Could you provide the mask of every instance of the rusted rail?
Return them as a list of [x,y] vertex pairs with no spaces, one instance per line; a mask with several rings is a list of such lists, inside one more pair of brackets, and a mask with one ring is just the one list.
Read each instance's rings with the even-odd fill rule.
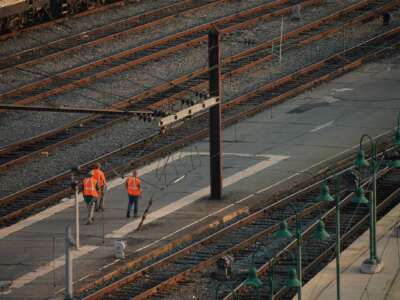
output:
[[[67,91],[88,85],[99,79],[105,78],[130,69],[142,64],[177,52],[189,48],[207,41],[207,31],[214,26],[218,26],[223,33],[228,33],[239,28],[244,28],[253,25],[261,19],[270,19],[277,16],[290,13],[295,5],[289,4],[287,0],[275,0],[275,1],[238,13],[227,16],[215,21],[204,24],[160,39],[141,46],[136,47],[68,70],[58,74],[23,86],[0,95],[0,101],[5,103],[24,104],[30,104],[45,98],[63,93]],[[320,4],[320,0],[308,0],[301,4],[304,7]],[[105,70],[103,66],[112,66]],[[47,59],[46,55],[45,57],[39,59]],[[98,39],[93,42],[99,42]]]
[[180,14],[184,12],[190,12],[207,7],[221,1],[221,0],[183,0],[174,4],[164,6],[124,20],[115,22],[87,31],[42,45],[27,49],[0,59],[0,71],[3,72],[16,67],[25,68],[44,60],[53,59],[57,57],[61,58],[67,54],[76,53],[85,48],[90,48],[105,42],[109,42],[141,31],[152,26],[156,26],[175,18]]
[[[302,254],[303,272],[302,271],[303,284],[309,280],[334,258],[335,246],[335,208],[333,207],[323,214],[322,218],[325,222],[327,231],[331,233],[331,237],[326,241],[323,242],[313,241],[311,235],[316,227],[318,222],[315,222],[303,232]],[[342,244],[341,251],[349,245],[368,228],[368,216],[369,212],[367,204],[363,206],[352,203],[351,197],[345,197],[341,202],[341,238]],[[274,257],[275,265],[275,286],[274,293],[275,299],[291,299],[297,291],[286,288],[285,284],[288,278],[289,270],[290,265],[296,265],[296,261],[293,261],[293,255],[289,255],[289,252],[295,252],[297,248],[296,241],[293,241],[286,246],[278,251],[272,252]],[[400,188],[397,183],[400,178],[400,172],[397,170],[383,170],[378,181],[377,209],[378,217],[382,217],[392,208],[399,203]],[[266,261],[258,262],[256,266],[258,269],[257,273],[263,281],[268,283],[267,274],[271,269],[271,258]],[[236,292],[247,299],[254,299],[255,295],[254,291],[245,290],[243,285],[241,284],[236,288]],[[261,287],[261,297],[267,297],[271,292],[268,285]],[[230,292],[225,294],[224,300],[232,299]]]
[[[271,84],[267,84],[253,92],[249,93],[244,96],[226,102],[223,107],[224,126],[227,126],[280,102],[322,82],[329,80],[358,67],[364,63],[396,52],[400,44],[400,27],[397,27],[364,43],[306,67]],[[162,135],[156,134],[96,159],[83,165],[82,169],[87,169],[96,161],[107,161],[113,169],[122,172],[149,162],[187,144],[207,136],[208,132],[204,125],[208,123],[206,115],[201,115]],[[57,176],[34,185],[26,189],[9,196],[0,199],[0,223],[5,225],[22,217],[25,212],[39,208],[47,204],[70,194],[69,182],[70,172],[65,172]],[[109,177],[113,176],[111,168],[105,170]],[[14,203],[18,203],[21,207],[17,210]]]
[[[114,277],[108,285],[102,282],[101,288],[84,297],[83,300],[112,299],[121,297],[138,300],[164,294],[166,290],[190,279],[197,272],[206,270],[221,256],[226,254],[233,255],[238,260],[250,256],[260,244],[272,245],[273,250],[278,253],[277,258],[283,260],[285,252],[294,248],[295,242],[291,242],[287,245],[281,241],[269,242],[273,233],[278,229],[278,225],[284,215],[288,220],[289,224],[293,225],[296,214],[303,227],[308,227],[303,233],[304,239],[307,240],[315,227],[319,218],[325,219],[330,230],[335,229],[332,225],[332,216],[334,209],[331,204],[314,202],[319,190],[320,181],[303,190],[270,205],[250,215],[198,242],[176,252],[150,265],[138,270],[124,271],[126,275],[121,275],[120,280]],[[354,207],[351,203],[353,192],[343,185],[341,194],[344,199],[341,204],[344,215],[343,221],[358,221],[351,213],[346,220],[346,210],[354,213]],[[399,172],[387,172],[386,170],[381,173],[378,183],[388,189],[398,192],[399,190],[392,177],[399,178]],[[367,209],[359,210],[359,217],[364,217],[367,213]],[[328,242],[320,244],[320,249],[325,250]],[[260,268],[260,274],[267,270],[267,265]],[[393,184],[388,187],[388,176]],[[344,234],[349,229],[344,227]],[[309,223],[314,224],[308,228]],[[328,243],[332,244],[332,238]]]
[[97,6],[93,8],[89,8],[88,10],[71,15],[69,15],[53,20],[42,23],[36,24],[30,26],[17,31],[6,33],[0,35],[0,41],[4,41],[11,38],[15,37],[23,33],[26,33],[41,29],[52,27],[58,24],[62,24],[66,22],[71,19],[74,19],[86,16],[104,11],[111,9],[120,7],[125,5],[125,1],[119,0],[112,3],[100,6]]
[[[60,146],[79,139],[120,121],[126,120],[126,118],[115,118],[108,116],[100,116],[96,115],[77,120],[72,123],[24,141],[19,142],[0,149],[0,170],[13,166],[37,155],[44,151],[50,151]],[[284,51],[289,51],[334,34],[346,26],[355,26],[379,15],[384,11],[395,9],[400,1],[375,2],[376,6],[370,1],[362,1],[301,27],[284,35],[282,40],[285,42]],[[113,107],[128,109],[155,109],[168,103],[174,102],[189,92],[185,88],[200,89],[207,84],[207,67],[180,77],[172,81],[122,101],[112,106]],[[271,46],[277,43],[280,38],[276,38],[223,60],[223,78],[234,76],[257,66],[262,63],[273,59],[271,52]],[[353,17],[364,8],[368,11],[360,16]],[[343,24],[339,27],[335,25],[339,22]]]

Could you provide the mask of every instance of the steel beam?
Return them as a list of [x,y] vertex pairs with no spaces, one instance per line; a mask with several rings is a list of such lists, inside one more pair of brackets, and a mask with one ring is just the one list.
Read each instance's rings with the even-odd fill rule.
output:
[[[210,164],[210,177],[211,199],[221,199],[222,195],[222,146],[221,141],[222,137],[221,122],[221,101],[216,105],[212,106],[209,110],[210,114],[209,118]],[[211,97],[217,97],[221,100],[221,85],[220,40],[220,34],[217,29],[212,29],[209,33],[208,39],[209,53],[209,91]]]

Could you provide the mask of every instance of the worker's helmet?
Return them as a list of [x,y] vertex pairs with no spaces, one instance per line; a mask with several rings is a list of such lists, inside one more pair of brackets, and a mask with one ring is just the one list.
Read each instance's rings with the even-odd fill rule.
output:
[[93,176],[94,174],[94,172],[92,170],[88,172],[89,177],[90,176]]

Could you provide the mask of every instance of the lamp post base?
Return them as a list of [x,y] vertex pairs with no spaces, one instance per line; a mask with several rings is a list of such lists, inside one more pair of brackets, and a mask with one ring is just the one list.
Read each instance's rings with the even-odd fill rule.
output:
[[374,259],[372,260],[368,258],[368,259],[363,262],[360,269],[360,272],[366,274],[373,274],[381,272],[383,269],[383,262],[379,259]]

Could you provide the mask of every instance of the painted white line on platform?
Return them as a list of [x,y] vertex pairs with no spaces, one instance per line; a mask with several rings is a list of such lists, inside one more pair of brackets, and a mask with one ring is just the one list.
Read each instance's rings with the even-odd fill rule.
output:
[[[187,225],[182,228],[168,234],[159,239],[152,242],[136,250],[137,253],[164,240],[171,237],[176,234],[186,229],[203,221],[208,218],[226,210],[231,207],[235,204],[239,204],[255,196],[265,192],[295,177],[305,173],[314,168],[324,163],[342,155],[351,150],[359,146],[359,144],[356,144],[341,152],[334,155],[333,156],[321,161],[314,164],[291,175],[266,187],[261,189],[254,193],[248,195],[237,201],[233,204],[228,205],[193,222]],[[391,132],[390,130],[385,132],[374,137],[374,139],[378,138]]]
[[[163,207],[148,215],[144,224],[146,224],[165,216],[196,201],[209,194],[209,186],[208,186],[178,200],[168,205]],[[226,187],[231,185],[243,179],[259,172],[279,162],[288,158],[288,156],[274,155],[269,155],[267,159],[234,174],[223,181],[223,186]],[[65,256],[62,256],[40,267],[34,271],[26,274],[13,281],[10,289],[17,289],[22,287],[36,279],[64,265],[65,261]],[[120,238],[124,236],[137,228],[140,220],[136,220],[114,231],[110,234],[105,235],[108,238]],[[75,259],[80,257],[101,247],[99,246],[84,246],[77,251],[72,252]],[[234,205],[231,203],[228,207],[224,207],[224,210]],[[188,225],[180,229],[183,230],[192,225]],[[149,172],[149,168],[145,171]],[[115,260],[112,264],[116,262]]]
[[309,131],[310,133],[314,133],[321,130],[334,124],[334,120],[333,120],[331,121],[330,121],[326,123],[321,125],[314,128]]
[[[190,204],[195,202],[200,199],[209,195],[210,188],[211,187],[207,186],[170,204],[163,207],[154,212],[149,214],[145,219],[144,224],[146,224],[165,216]],[[274,155],[270,155],[268,160],[264,160],[254,165],[236,173],[227,178],[223,180],[223,186],[226,187],[238,182],[243,179],[255,174],[279,162],[288,158],[288,156]],[[121,238],[126,235],[135,230],[140,222],[141,221],[137,219],[110,233],[105,236],[107,238]]]
[[[67,198],[64,202],[51,207],[43,211],[6,228],[0,229],[0,240],[10,235],[34,224],[52,216],[66,209],[73,207],[76,204],[72,198]],[[195,155],[209,155],[209,152],[178,152],[169,156],[156,161],[137,170],[140,176],[144,175],[177,160],[182,159],[188,156]],[[258,155],[242,153],[224,153],[224,156],[252,157],[263,158],[267,158],[271,156],[267,155]],[[124,183],[126,179],[120,178],[115,178],[109,182],[108,189],[114,188]],[[78,202],[81,203],[84,201],[81,193],[78,197]]]
[[[10,287],[10,290],[20,288],[30,283],[36,279],[50,272],[59,267],[64,265],[65,261],[65,255],[64,255],[42,266],[37,269],[22,276],[13,281]],[[87,245],[82,247],[77,251],[72,251],[73,258],[75,259],[87,254],[93,251],[99,247],[97,246],[93,246]]]
[[[26,219],[22,220],[15,224],[5,228],[0,229],[0,240],[10,235],[36,223],[52,216],[66,209],[73,207],[76,204],[72,198],[67,198],[66,201],[51,207],[41,212]],[[182,154],[176,153],[172,155],[168,158],[164,158],[156,161],[142,168],[138,169],[138,174],[143,175],[152,171],[153,171],[161,166],[182,158],[185,156],[190,155],[190,151]],[[126,179],[119,178],[110,181],[108,189],[111,189],[115,187],[124,183]],[[78,199],[79,203],[83,202],[82,194],[79,194]]]

